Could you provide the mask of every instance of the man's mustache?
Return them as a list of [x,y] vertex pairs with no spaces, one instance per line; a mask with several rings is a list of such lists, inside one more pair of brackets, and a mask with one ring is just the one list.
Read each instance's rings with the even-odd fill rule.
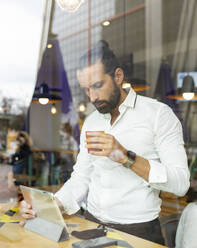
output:
[[109,104],[108,101],[97,101],[93,102],[93,105],[98,106],[101,104],[105,104],[103,103],[108,104]]

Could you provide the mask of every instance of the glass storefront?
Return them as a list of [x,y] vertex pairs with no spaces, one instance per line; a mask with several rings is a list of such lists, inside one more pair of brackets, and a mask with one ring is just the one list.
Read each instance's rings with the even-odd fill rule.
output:
[[[114,52],[124,72],[124,86],[127,92],[131,86],[138,95],[150,97],[166,104],[171,108],[180,121],[183,129],[183,135],[190,173],[190,188],[185,196],[179,197],[174,194],[161,191],[160,196],[162,202],[160,216],[166,244],[170,246],[167,239],[166,225],[170,220],[177,225],[181,213],[188,203],[196,201],[197,193],[197,99],[197,2],[193,0],[111,0],[85,0],[75,12],[63,11],[55,0],[51,8],[51,17],[49,21],[49,8],[44,5],[39,18],[43,18],[44,12],[48,19],[47,24],[40,21],[40,33],[37,45],[36,56],[33,70],[35,75],[30,81],[30,74],[20,77],[21,85],[16,81],[17,88],[12,87],[12,92],[7,88],[8,84],[2,82],[0,88],[0,141],[1,163],[14,163],[11,157],[17,149],[19,131],[23,130],[29,134],[28,142],[33,141],[30,151],[25,161],[25,169],[15,176],[16,185],[22,184],[55,192],[70,178],[79,150],[81,129],[84,121],[95,109],[85,92],[80,86],[77,74],[80,59],[86,52],[102,42]],[[49,104],[41,105],[34,98],[43,83],[47,84],[51,94],[59,98],[50,99]],[[57,108],[55,114],[50,113],[52,107]],[[188,92],[189,81],[194,84]],[[5,174],[9,168],[1,167]],[[8,201],[13,201],[15,196],[11,195]],[[26,62],[26,66],[31,63],[29,58]],[[13,94],[18,102],[16,104],[13,99]],[[1,75],[5,76],[5,72],[0,71]],[[182,93],[193,93],[188,96]],[[88,62],[92,59],[90,54]],[[33,102],[30,101],[33,94]],[[16,187],[12,190],[16,193]]]

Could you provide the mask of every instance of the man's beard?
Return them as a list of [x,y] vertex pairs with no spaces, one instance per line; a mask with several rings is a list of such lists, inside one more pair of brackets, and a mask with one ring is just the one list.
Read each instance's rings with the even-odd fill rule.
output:
[[109,98],[109,100],[104,100],[98,101],[100,100],[93,102],[93,104],[99,112],[103,114],[110,113],[111,113],[112,110],[116,108],[120,101],[120,95],[121,97],[120,90],[116,84],[117,83],[113,82],[114,87],[112,92]]

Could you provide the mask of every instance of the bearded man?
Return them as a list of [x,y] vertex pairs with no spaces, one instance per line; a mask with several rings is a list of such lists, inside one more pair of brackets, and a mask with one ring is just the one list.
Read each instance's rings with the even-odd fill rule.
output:
[[[189,185],[189,176],[186,153],[185,152],[181,124],[171,109],[166,105],[148,97],[137,95],[131,87],[129,93],[122,88],[124,73],[120,66],[116,57],[105,42],[101,42],[81,58],[79,67],[77,71],[77,76],[80,86],[84,88],[91,102],[95,106],[96,110],[88,116],[84,123],[81,134],[80,151],[71,177],[55,195],[60,208],[70,214],[76,213],[84,201],[86,205],[86,217],[94,221],[157,243],[164,244],[158,217],[160,212],[161,200],[159,196],[160,190],[171,192],[181,197],[187,192]],[[32,218],[35,214],[28,205],[23,202],[21,209],[24,218]]]

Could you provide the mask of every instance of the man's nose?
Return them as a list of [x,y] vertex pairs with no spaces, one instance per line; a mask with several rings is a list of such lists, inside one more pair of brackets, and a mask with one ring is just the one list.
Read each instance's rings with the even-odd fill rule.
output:
[[94,101],[98,100],[98,95],[94,90],[90,90],[89,93],[89,97],[91,102],[96,102]]

